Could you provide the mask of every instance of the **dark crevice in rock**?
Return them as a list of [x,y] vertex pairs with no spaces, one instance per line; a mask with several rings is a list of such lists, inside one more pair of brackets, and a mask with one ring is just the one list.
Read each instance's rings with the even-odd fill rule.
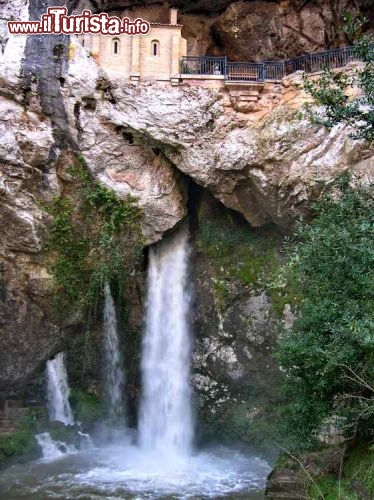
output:
[[102,97],[112,104],[116,104],[117,100],[114,95],[111,81],[106,77],[106,76],[102,75],[97,78],[96,85],[96,90],[98,90],[102,92]]
[[77,135],[78,143],[80,143],[82,139],[83,129],[80,122],[80,114],[81,104],[78,102],[76,102],[74,106],[74,107],[75,127],[77,131]]
[[122,135],[125,141],[129,143],[128,144],[132,145],[134,142],[134,138],[132,133],[130,132],[122,131]]
[[[5,264],[2,262],[0,262],[0,302],[4,304],[5,304],[6,298],[6,286],[5,275]],[[0,314],[0,326],[3,322]]]
[[85,110],[91,111],[95,111],[97,105],[96,100],[94,97],[90,96],[83,96],[82,99],[82,104]]

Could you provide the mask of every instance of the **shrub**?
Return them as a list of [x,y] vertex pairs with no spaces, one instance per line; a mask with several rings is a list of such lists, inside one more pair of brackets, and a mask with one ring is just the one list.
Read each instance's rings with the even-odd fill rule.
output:
[[[353,47],[353,53],[355,57],[363,61],[363,67],[354,71],[349,75],[342,72],[325,69],[320,77],[316,82],[306,75],[304,79],[306,91],[313,97],[315,103],[323,107],[323,113],[310,112],[312,121],[330,128],[339,123],[344,123],[353,127],[352,138],[357,139],[364,139],[374,142],[374,38],[369,35],[362,35],[362,29],[367,20],[354,18],[349,13],[343,17],[344,23],[344,31],[354,40]],[[360,94],[354,98],[349,97],[348,89],[357,88]]]

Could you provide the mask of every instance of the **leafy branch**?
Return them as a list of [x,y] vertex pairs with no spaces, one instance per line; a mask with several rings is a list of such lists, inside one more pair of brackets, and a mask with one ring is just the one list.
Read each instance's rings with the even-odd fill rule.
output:
[[[364,139],[372,143],[374,139],[374,39],[369,35],[363,35],[363,28],[368,19],[363,18],[355,18],[350,14],[344,14],[343,19],[343,29],[349,39],[353,41],[353,56],[363,63],[348,75],[343,72],[325,68],[319,79],[315,81],[309,75],[304,75],[304,87],[306,91],[313,99],[315,104],[322,107],[317,111],[307,104],[307,110],[312,122],[330,128],[337,124],[342,123],[350,126],[353,130],[350,136],[354,139]],[[352,88],[357,95],[351,96]]]

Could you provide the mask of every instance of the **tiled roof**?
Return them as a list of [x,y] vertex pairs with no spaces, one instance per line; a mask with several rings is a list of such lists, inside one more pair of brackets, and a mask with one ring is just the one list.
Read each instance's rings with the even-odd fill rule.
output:
[[150,22],[149,24],[152,26],[163,26],[167,27],[167,26],[172,28],[179,27],[183,27],[183,25],[179,24],[172,25],[169,23],[160,23]]

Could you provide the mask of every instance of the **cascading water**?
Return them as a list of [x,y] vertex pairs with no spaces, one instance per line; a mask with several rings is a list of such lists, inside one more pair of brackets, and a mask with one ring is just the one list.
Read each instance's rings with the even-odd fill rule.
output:
[[59,421],[66,425],[74,425],[74,420],[73,415],[69,401],[69,395],[70,391],[67,378],[67,374],[65,366],[64,353],[61,352],[52,359],[48,361],[46,366],[47,376],[47,389],[48,407],[49,419],[52,421]]
[[104,287],[104,376],[104,384],[105,396],[107,401],[108,415],[111,420],[124,417],[125,414],[123,396],[124,380],[124,376],[122,358],[120,351],[115,307],[109,285],[106,283]]
[[43,458],[49,460],[53,460],[57,458],[61,457],[66,454],[75,453],[77,451],[75,447],[64,442],[60,441],[54,441],[48,432],[44,432],[36,435],[35,437],[42,451]]
[[[72,410],[68,399],[70,391],[68,383],[67,374],[65,364],[64,353],[61,352],[52,359],[48,361],[46,365],[47,385],[47,404],[50,421],[57,421],[63,423],[65,426],[70,425],[74,425],[74,419]],[[37,434],[35,437],[42,451],[43,457],[48,460],[57,458],[63,455],[76,452],[75,446],[59,441],[54,441],[49,433],[45,433]]]
[[[216,447],[190,454],[193,436],[193,423],[191,405],[191,392],[189,380],[191,349],[191,341],[188,320],[190,301],[187,284],[189,248],[187,230],[183,228],[150,249],[146,325],[142,356],[143,393],[139,421],[139,446],[135,446],[125,433],[115,433],[116,439],[108,439],[103,446],[76,453],[63,442],[52,441],[48,433],[38,435],[37,439],[47,460],[34,466],[0,472],[0,497],[5,499],[61,497],[78,498],[82,497],[135,499],[142,498],[162,499],[167,498],[183,499],[192,498],[244,498],[251,500],[262,498],[266,477],[270,471],[267,462],[254,454],[224,447]],[[114,305],[108,285],[105,285],[104,338],[107,376],[105,386],[110,412],[115,416],[121,411],[123,380]],[[51,467],[50,460],[63,456],[63,460],[56,460]],[[68,387],[62,393],[68,394]]]
[[188,231],[184,228],[166,240],[150,249],[149,260],[146,328],[143,346],[142,363],[143,396],[141,402],[139,432],[139,440],[141,447],[145,449],[176,453],[180,455],[186,455],[190,452],[193,435],[193,423],[191,407],[190,370],[190,361],[191,343],[188,319],[190,296],[187,285],[189,247],[188,242]]

